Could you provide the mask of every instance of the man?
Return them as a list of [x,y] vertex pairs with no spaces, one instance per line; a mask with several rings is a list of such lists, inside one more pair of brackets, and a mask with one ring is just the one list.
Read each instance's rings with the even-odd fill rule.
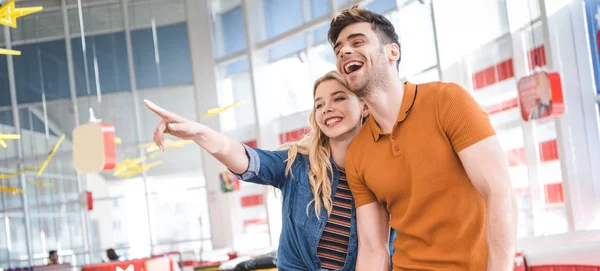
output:
[[49,252],[48,265],[55,265],[59,264],[59,259],[57,251],[53,250]]
[[487,115],[464,89],[455,84],[439,82],[417,85],[408,82],[403,84],[398,77],[398,67],[400,60],[400,46],[393,26],[384,16],[356,7],[345,10],[332,21],[328,36],[337,57],[337,68],[347,81],[352,91],[366,100],[371,116],[348,148],[346,163],[347,177],[356,203],[359,244],[357,270],[389,270],[389,252],[387,246],[390,225],[397,233],[394,243],[393,270],[511,270],[516,239],[516,203],[509,178],[507,161]]

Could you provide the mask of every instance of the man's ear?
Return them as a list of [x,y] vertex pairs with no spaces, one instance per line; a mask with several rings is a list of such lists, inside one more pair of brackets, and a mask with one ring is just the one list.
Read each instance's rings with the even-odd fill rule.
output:
[[400,47],[395,43],[390,43],[392,44],[388,44],[389,48],[388,50],[389,54],[389,60],[393,61],[395,63],[399,58],[400,60]]
[[361,113],[361,116],[364,118],[368,116],[370,113],[367,105],[366,102]]

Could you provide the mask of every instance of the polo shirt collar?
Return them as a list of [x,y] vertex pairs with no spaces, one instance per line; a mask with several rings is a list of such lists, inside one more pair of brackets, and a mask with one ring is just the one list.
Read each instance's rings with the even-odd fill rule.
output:
[[[403,98],[400,111],[398,115],[396,123],[400,123],[400,122],[404,121],[407,116],[415,98],[416,92],[416,86],[408,81],[404,83],[405,85]],[[367,121],[372,133],[373,138],[376,143],[380,139],[381,135],[385,135],[377,124],[374,118],[370,116]]]

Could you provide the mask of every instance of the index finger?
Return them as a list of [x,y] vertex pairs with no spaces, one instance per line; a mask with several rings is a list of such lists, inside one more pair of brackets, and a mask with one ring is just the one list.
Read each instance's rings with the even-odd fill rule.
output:
[[174,121],[182,121],[182,118],[175,114],[160,107],[148,100],[144,100],[144,103],[148,109],[149,109],[163,119],[173,122]]

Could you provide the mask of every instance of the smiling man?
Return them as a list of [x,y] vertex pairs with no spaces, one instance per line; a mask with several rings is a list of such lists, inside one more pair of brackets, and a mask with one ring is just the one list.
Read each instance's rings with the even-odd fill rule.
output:
[[397,233],[394,243],[393,270],[512,270],[516,232],[516,204],[509,178],[507,161],[487,115],[467,92],[457,84],[437,82],[416,85],[409,82],[403,84],[398,77],[398,67],[401,58],[400,45],[393,25],[383,16],[358,7],[353,7],[345,10],[332,21],[328,36],[337,57],[337,68],[347,81],[352,91],[365,100],[372,115],[349,146],[346,158],[347,178],[356,203],[359,246],[357,270],[389,270],[389,252],[387,246],[390,225]]

